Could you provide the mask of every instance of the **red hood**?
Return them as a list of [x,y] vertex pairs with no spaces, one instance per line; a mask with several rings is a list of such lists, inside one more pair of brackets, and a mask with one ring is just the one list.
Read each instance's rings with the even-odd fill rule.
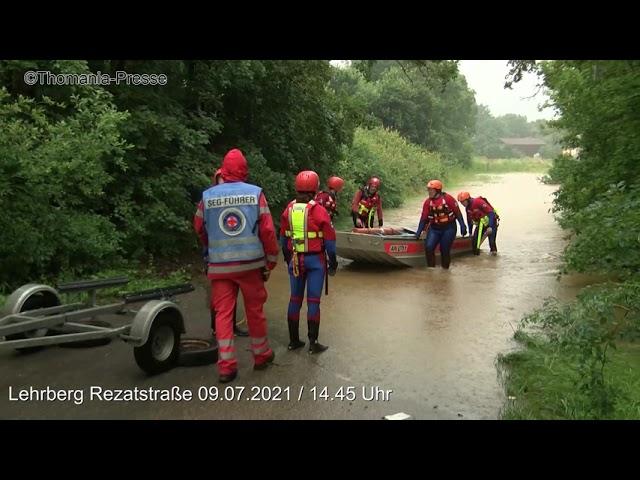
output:
[[245,181],[248,176],[248,164],[242,152],[238,149],[232,149],[224,157],[221,169],[222,176],[225,182],[234,182]]

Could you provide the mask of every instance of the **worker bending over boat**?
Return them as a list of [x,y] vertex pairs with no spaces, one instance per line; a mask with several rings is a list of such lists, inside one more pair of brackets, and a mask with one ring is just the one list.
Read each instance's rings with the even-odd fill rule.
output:
[[475,198],[471,197],[469,192],[464,191],[459,193],[457,197],[459,202],[465,207],[467,214],[467,220],[471,229],[475,225],[472,236],[473,253],[478,256],[480,252],[480,247],[484,239],[488,237],[490,248],[490,253],[497,256],[497,247],[496,240],[499,223],[499,217],[496,210],[492,206],[486,198],[479,196]]

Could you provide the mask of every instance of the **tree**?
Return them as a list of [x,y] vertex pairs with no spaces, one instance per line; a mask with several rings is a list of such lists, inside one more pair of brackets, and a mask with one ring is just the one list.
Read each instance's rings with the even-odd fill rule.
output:
[[620,274],[637,274],[640,270],[640,257],[634,253],[638,251],[637,239],[640,232],[640,214],[635,203],[640,182],[640,75],[640,61],[581,61],[553,61],[522,65],[514,62],[514,75],[526,68],[537,73],[548,90],[551,101],[560,114],[560,119],[548,123],[564,133],[563,146],[580,149],[579,159],[558,156],[550,173],[552,179],[560,184],[554,203],[554,210],[558,213],[562,225],[576,233],[565,257],[569,269]]
[[368,89],[359,96],[369,104],[363,110],[378,119],[384,127],[396,130],[411,142],[421,145],[429,150],[441,152],[447,164],[469,164],[471,157],[471,138],[475,125],[475,104],[473,93],[469,90],[463,77],[458,74],[457,62],[443,61],[355,61],[354,68],[364,81],[352,82],[350,88],[356,85],[361,89]]
[[25,69],[48,70],[57,73],[89,73],[86,62],[80,61],[15,62],[3,60],[0,64],[0,76],[7,87],[0,87],[0,208],[3,213],[0,217],[0,286],[13,287],[47,274],[57,274],[63,271],[78,272],[108,264],[119,254],[122,235],[104,212],[108,199],[105,192],[114,180],[113,172],[126,169],[122,159],[128,146],[121,137],[119,129],[128,117],[125,113],[117,111],[109,94],[98,86],[70,86],[53,89],[47,86],[28,88],[12,80]]

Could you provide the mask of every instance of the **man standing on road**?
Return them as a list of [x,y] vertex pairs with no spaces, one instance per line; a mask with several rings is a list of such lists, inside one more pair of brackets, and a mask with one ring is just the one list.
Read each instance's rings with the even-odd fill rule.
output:
[[237,363],[235,351],[233,329],[233,314],[236,304],[238,290],[242,290],[254,362],[254,370],[264,370],[276,357],[267,340],[267,324],[263,309],[268,295],[264,285],[277,262],[278,246],[275,230],[266,198],[260,187],[245,182],[248,176],[247,160],[239,149],[232,149],[225,155],[221,170],[224,183],[209,188],[204,193],[194,219],[201,242],[208,247],[208,277],[211,281],[213,302],[216,313],[216,336],[219,348],[218,369],[221,383],[231,382],[237,375]]
[[328,347],[318,342],[320,319],[320,304],[323,284],[327,274],[334,276],[337,269],[336,246],[336,234],[327,210],[313,200],[319,188],[319,176],[313,171],[301,171],[295,179],[296,198],[288,204],[281,216],[280,237],[283,254],[288,265],[291,293],[287,317],[290,337],[289,350],[295,350],[306,345],[299,338],[299,318],[304,296],[305,285],[307,289],[307,315],[309,346],[309,355],[324,352]]
[[[245,337],[249,335],[248,331],[237,326],[237,302],[234,310],[233,321],[233,331],[236,336]],[[211,296],[211,291],[209,291],[209,303],[208,301],[211,317],[211,326],[214,338],[216,334],[215,319],[216,315],[212,297]],[[212,186],[218,185],[224,183],[224,179],[222,177],[222,169],[217,169],[212,178]],[[206,248],[203,251],[203,256],[205,260],[205,275],[208,268],[208,264],[207,260],[208,256],[208,252]]]

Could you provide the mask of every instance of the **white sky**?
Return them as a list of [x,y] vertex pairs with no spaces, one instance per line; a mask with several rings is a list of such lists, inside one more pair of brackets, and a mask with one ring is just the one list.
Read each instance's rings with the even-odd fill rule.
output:
[[[513,85],[512,90],[504,89],[505,76],[508,72],[507,60],[460,60],[459,65],[459,70],[466,78],[469,86],[475,93],[477,103],[486,105],[494,116],[499,116],[511,113],[526,116],[529,121],[540,119],[550,119],[554,117],[554,112],[552,108],[546,108],[542,112],[538,111],[538,106],[542,105],[548,98],[541,88],[539,92],[537,87],[538,77],[534,74],[525,74],[520,82]],[[343,65],[349,61],[342,60],[334,60],[330,62],[335,65]]]
[[[513,85],[512,90],[504,89],[505,77],[509,70],[506,60],[460,60],[459,69],[466,78],[470,88],[476,92],[476,103],[487,105],[494,116],[500,116],[509,113],[524,115],[531,121],[539,119],[550,119],[554,117],[554,112],[552,108],[546,108],[542,112],[538,112],[538,106],[543,104],[548,98],[542,89],[536,94],[538,78],[535,74],[525,74],[520,82]],[[525,98],[535,95],[533,98]]]

